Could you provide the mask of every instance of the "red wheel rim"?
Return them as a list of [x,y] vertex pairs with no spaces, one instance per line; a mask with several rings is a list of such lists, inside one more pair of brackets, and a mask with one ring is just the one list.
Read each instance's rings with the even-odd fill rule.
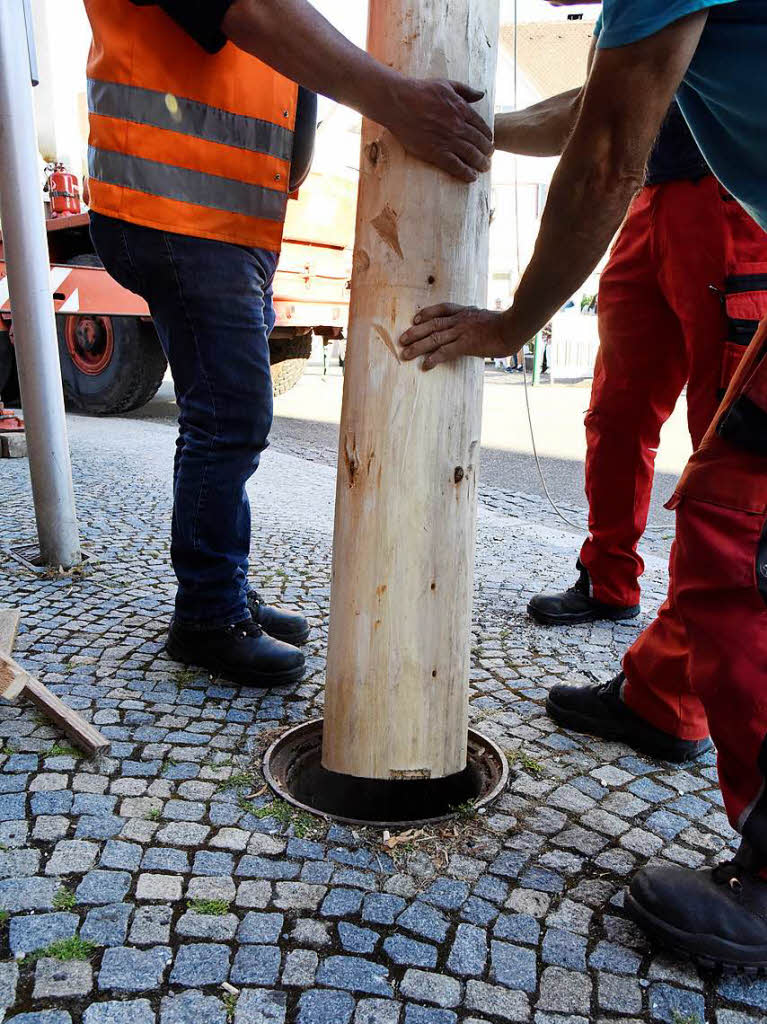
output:
[[88,375],[97,375],[103,372],[111,361],[114,350],[113,332],[111,318],[87,315],[85,316],[69,316],[66,321],[65,336],[67,350],[73,363],[77,369]]

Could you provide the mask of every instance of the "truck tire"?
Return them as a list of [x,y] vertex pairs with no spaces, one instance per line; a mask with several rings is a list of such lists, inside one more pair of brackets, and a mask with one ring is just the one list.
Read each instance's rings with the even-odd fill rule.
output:
[[303,375],[312,350],[312,334],[306,334],[283,337],[273,335],[270,339],[270,355],[273,395],[276,397],[285,393],[295,386]]
[[15,379],[15,359],[13,347],[10,342],[9,332],[5,330],[0,330],[0,399],[9,405],[17,390]]
[[129,412],[146,404],[157,393],[166,371],[167,363],[152,323],[128,316],[98,316],[90,314],[57,314],[56,321],[65,400],[75,410],[94,415],[107,415]]

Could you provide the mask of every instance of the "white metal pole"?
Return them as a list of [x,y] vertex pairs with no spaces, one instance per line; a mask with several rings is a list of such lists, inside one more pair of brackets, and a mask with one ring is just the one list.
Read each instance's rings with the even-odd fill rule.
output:
[[32,91],[30,51],[28,44],[31,22],[24,0],[0,0],[0,211],[22,403],[26,425],[31,481],[42,561],[50,565],[68,568],[81,561],[50,278]]

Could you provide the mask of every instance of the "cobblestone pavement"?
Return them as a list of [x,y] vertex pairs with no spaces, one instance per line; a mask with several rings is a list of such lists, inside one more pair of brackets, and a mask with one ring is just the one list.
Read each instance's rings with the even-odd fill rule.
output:
[[[404,1024],[476,1024],[664,1021],[670,1024],[747,1024],[765,1019],[767,982],[707,974],[663,956],[621,915],[622,891],[631,872],[651,858],[694,866],[717,860],[735,840],[721,809],[712,756],[687,769],[643,760],[622,746],[563,733],[543,713],[546,690],[558,680],[606,679],[663,595],[668,538],[657,535],[649,548],[643,616],[638,622],[552,631],[536,627],[524,616],[528,596],[544,587],[569,583],[580,537],[546,513],[538,500],[485,489],[480,510],[471,701],[473,721],[510,753],[513,771],[508,790],[488,812],[427,833],[387,853],[378,836],[294,814],[263,791],[257,756],[275,729],[321,715],[334,479],[332,467],[274,451],[267,454],[254,489],[253,576],[267,596],[303,609],[315,625],[305,681],[273,692],[239,689],[171,663],[161,651],[174,586],[166,555],[173,428],[127,420],[100,422],[72,417],[70,423],[81,524],[91,560],[83,575],[44,579],[6,557],[1,568],[0,603],[20,605],[24,614],[16,657],[111,738],[111,753],[95,765],[80,757],[27,705],[0,708],[0,1018],[21,1024]],[[24,542],[35,535],[24,462],[0,464],[4,545]]]

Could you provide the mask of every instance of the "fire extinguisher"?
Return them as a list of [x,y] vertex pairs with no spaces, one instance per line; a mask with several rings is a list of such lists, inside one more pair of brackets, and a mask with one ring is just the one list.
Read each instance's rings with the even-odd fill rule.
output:
[[47,189],[50,199],[51,219],[75,215],[81,213],[81,207],[78,183],[77,177],[66,169],[63,163],[58,162],[47,166],[46,170],[48,174],[47,181]]

